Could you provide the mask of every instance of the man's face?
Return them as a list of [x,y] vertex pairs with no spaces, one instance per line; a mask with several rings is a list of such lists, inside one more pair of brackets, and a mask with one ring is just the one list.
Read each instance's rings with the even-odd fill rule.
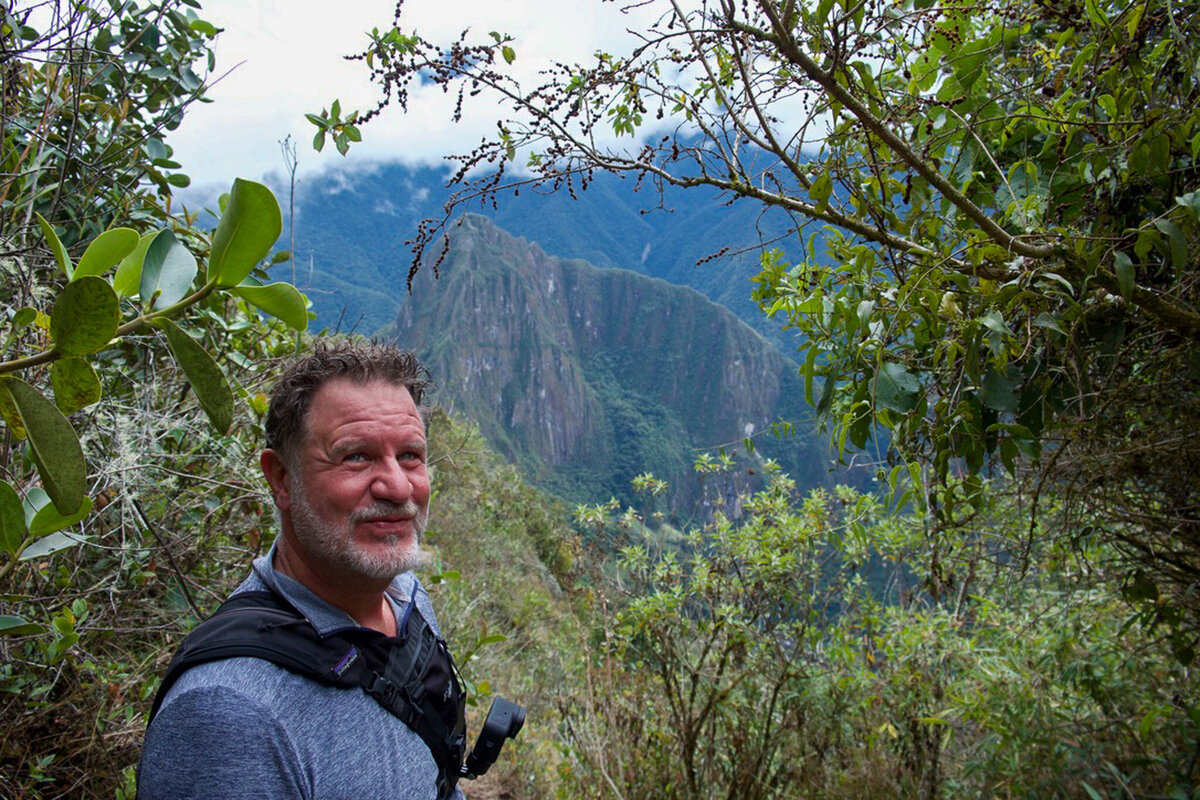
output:
[[340,581],[366,580],[383,582],[423,562],[419,546],[427,519],[430,485],[427,469],[424,427],[408,389],[378,381],[363,385],[341,378],[323,385],[312,398],[307,419],[307,433],[295,457],[296,465],[290,476],[287,508],[280,509],[289,516],[296,543],[311,566]]

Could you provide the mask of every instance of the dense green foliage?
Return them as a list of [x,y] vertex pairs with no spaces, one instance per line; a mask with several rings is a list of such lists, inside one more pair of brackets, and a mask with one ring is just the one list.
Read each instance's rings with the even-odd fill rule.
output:
[[[1141,626],[1128,623],[1128,609],[1104,590],[1103,547],[1089,551],[1087,562],[1056,544],[1037,544],[1020,578],[1004,566],[1006,550],[1022,547],[1024,510],[996,501],[976,520],[973,569],[963,584],[937,598],[920,591],[921,580],[907,567],[922,553],[919,519],[889,514],[870,498],[845,488],[797,498],[792,481],[776,471],[768,488],[745,500],[746,515],[736,524],[721,516],[711,525],[688,532],[680,550],[655,554],[634,535],[621,554],[623,588],[591,648],[586,702],[564,705],[564,723],[572,768],[567,797],[774,797],[1195,797],[1200,789],[1195,763],[1200,751],[1200,710],[1194,705],[1195,678]],[[588,525],[636,526],[636,516],[599,520],[590,511],[580,517]]]

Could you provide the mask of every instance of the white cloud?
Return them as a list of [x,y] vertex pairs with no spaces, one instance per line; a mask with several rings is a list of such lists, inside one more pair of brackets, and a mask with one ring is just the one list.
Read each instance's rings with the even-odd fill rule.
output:
[[[364,142],[353,147],[348,157],[339,156],[331,143],[319,155],[310,147],[315,128],[303,118],[305,113],[318,111],[337,98],[345,110],[370,108],[377,102],[377,89],[368,82],[366,65],[342,57],[364,49],[370,29],[391,27],[395,0],[354,0],[333,4],[320,0],[205,0],[200,15],[225,31],[216,40],[217,76],[232,70],[211,88],[209,104],[193,104],[180,128],[167,139],[195,185],[227,188],[236,176],[259,180],[274,171],[274,182],[287,174],[279,142],[289,135],[296,141],[300,178],[331,168],[342,170],[381,160],[436,164],[447,154],[469,151],[495,123],[495,107],[479,107],[460,125],[450,123],[451,99],[432,86],[418,95],[419,110],[404,116],[394,109],[364,128]],[[614,3],[528,0],[448,2],[444,0],[405,0],[404,27],[437,42],[451,39],[468,26],[479,37],[494,29],[514,35],[518,67],[531,70],[551,59],[585,62],[597,48],[615,48],[630,21]]]

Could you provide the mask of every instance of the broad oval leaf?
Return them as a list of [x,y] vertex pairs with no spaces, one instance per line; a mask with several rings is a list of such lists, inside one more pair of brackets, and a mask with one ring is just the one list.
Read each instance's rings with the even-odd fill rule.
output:
[[142,235],[137,245],[119,264],[113,279],[113,289],[120,298],[127,298],[139,292],[142,267],[147,250],[156,237],[158,232]]
[[297,331],[305,331],[308,324],[307,304],[305,296],[289,283],[279,282],[263,286],[247,285],[243,284],[234,288],[234,293],[243,298],[256,307],[278,318]]
[[0,549],[11,555],[15,555],[23,543],[27,534],[23,505],[15,490],[11,485],[4,481],[0,481]]
[[240,179],[235,180],[226,206],[214,234],[208,268],[208,277],[222,287],[232,287],[242,283],[252,270],[267,254],[282,232],[282,217],[278,203],[272,192],[265,185]]
[[8,395],[20,418],[28,438],[32,455],[45,489],[54,505],[61,511],[71,513],[77,510],[84,501],[86,490],[86,461],[76,432],[55,405],[34,388],[20,379],[6,377],[0,382],[3,392]]
[[38,539],[75,524],[86,518],[93,508],[93,504],[90,498],[86,498],[76,511],[70,514],[61,514],[53,504],[48,504],[40,508],[29,525],[29,532],[32,537]]
[[14,313],[11,323],[14,331],[20,331],[34,324],[38,315],[38,311],[31,307],[25,306]]
[[1181,228],[1169,219],[1156,219],[1154,224],[1168,239],[1172,261],[1178,273],[1182,274],[1188,267],[1188,247],[1187,238]]
[[73,281],[85,276],[99,276],[130,254],[138,246],[139,236],[135,230],[128,228],[115,228],[103,232],[91,242],[81,258],[72,276]]
[[158,323],[165,333],[172,353],[183,370],[212,426],[220,434],[227,434],[232,424],[234,401],[232,391],[226,378],[218,365],[202,346],[172,321],[164,319]]
[[71,260],[53,227],[44,219],[40,213],[34,212],[49,246],[60,268],[69,279],[72,275],[73,267]]
[[71,357],[55,361],[50,368],[51,385],[53,389],[56,405],[66,415],[97,402],[102,397],[102,388],[95,371],[90,364],[81,358]]
[[0,636],[10,636],[33,635],[39,634],[45,631],[44,626],[30,622],[19,616],[13,615],[0,615]]
[[1020,371],[1011,366],[1002,370],[990,370],[982,380],[979,393],[979,399],[984,406],[998,412],[1014,414],[1019,410],[1019,391],[1021,380]]
[[87,543],[87,538],[68,531],[61,531],[49,535],[37,541],[25,549],[18,560],[26,561],[47,556],[77,545]]
[[196,259],[188,249],[181,244],[170,230],[163,230],[156,234],[147,249],[142,263],[139,290],[142,307],[148,310],[168,308],[181,300],[187,293],[198,271]]
[[119,300],[109,283],[100,277],[88,276],[71,282],[64,288],[55,301],[50,320],[50,335],[56,351],[69,355],[82,355],[97,351],[109,343],[115,334],[120,318]]
[[917,377],[908,372],[903,365],[894,362],[884,364],[875,381],[875,398],[878,405],[899,413],[907,413],[915,407],[919,398],[920,385]]

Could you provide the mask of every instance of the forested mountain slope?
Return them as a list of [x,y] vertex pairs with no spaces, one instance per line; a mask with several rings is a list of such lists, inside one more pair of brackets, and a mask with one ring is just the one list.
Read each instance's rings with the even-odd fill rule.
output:
[[[599,269],[582,261],[551,258],[540,248],[505,233],[483,217],[470,215],[454,230],[450,254],[435,279],[432,269],[420,273],[387,335],[422,353],[440,386],[439,400],[477,422],[488,440],[544,487],[577,500],[627,496],[632,477],[648,471],[670,481],[679,510],[690,509],[699,489],[692,467],[698,451],[724,445],[742,452],[744,438],[757,433],[754,455],[776,458],[805,486],[825,483],[829,459],[824,438],[811,431],[795,367],[770,344],[729,312],[693,291],[623,270]],[[769,429],[780,419],[796,423],[794,437],[780,439]]]

